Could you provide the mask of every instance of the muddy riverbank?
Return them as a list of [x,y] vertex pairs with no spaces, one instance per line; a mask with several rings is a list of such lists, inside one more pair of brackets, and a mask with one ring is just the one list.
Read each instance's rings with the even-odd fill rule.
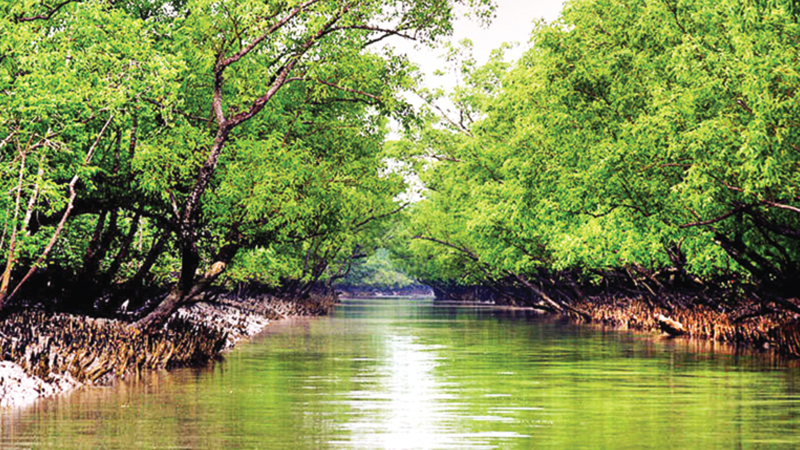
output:
[[242,340],[259,333],[272,322],[291,317],[324,314],[333,303],[331,299],[317,298],[301,303],[264,296],[243,299],[222,297],[211,303],[201,302],[180,309],[161,331],[144,333],[121,321],[39,311],[26,311],[14,314],[0,321],[0,349],[2,353],[0,364],[0,408],[14,408],[27,406],[42,398],[50,397],[87,386],[107,385],[147,370],[158,370],[207,364]]
[[[669,300],[619,296],[615,297],[590,297],[575,303],[576,309],[587,312],[591,317],[591,323],[600,324],[617,328],[666,334],[726,343],[773,351],[794,358],[800,358],[800,315],[788,310],[786,303],[795,304],[793,300],[784,300],[780,303],[770,302],[741,302],[735,305],[713,304],[699,304],[677,297]],[[575,317],[579,322],[585,319]]]
[[542,272],[536,278],[526,279],[510,277],[497,280],[491,285],[460,286],[456,281],[436,283],[436,300],[457,301],[471,301],[488,299],[499,305],[531,307],[556,315],[566,316],[577,322],[626,329],[699,339],[770,351],[800,360],[800,299],[786,295],[732,275],[720,276],[703,280],[675,270],[665,270],[654,273],[641,268],[626,270],[611,270],[597,273],[597,279],[590,279],[578,272]]

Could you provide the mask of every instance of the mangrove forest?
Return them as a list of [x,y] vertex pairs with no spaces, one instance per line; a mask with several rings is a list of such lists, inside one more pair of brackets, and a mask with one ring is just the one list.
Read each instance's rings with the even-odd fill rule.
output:
[[[336,302],[337,292],[432,292],[438,300],[473,301],[528,308],[574,320],[765,347],[800,357],[800,8],[793,0],[568,0],[557,20],[532,23],[520,58],[510,58],[511,43],[495,50],[487,62],[477,62],[469,40],[447,44],[459,14],[490,24],[497,5],[486,0],[2,0],[0,4],[0,296],[2,357],[43,378],[55,371],[93,382],[146,369],[203,364],[223,350],[228,333],[195,325],[179,310],[199,303],[268,314],[270,318],[327,313]],[[446,90],[429,88],[413,55],[396,49],[397,41],[440,49],[442,70],[458,74],[458,85]]]

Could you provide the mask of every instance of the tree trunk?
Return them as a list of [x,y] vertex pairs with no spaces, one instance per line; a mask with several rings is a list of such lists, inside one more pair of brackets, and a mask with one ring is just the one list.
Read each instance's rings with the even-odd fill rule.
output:
[[195,280],[196,272],[200,264],[200,259],[196,245],[196,220],[200,206],[201,199],[215,171],[219,157],[226,142],[230,131],[229,127],[223,123],[219,128],[206,161],[200,169],[197,179],[179,219],[179,237],[181,252],[181,270],[178,281],[166,298],[151,312],[135,324],[136,328],[143,329],[156,328],[161,325],[182,305],[202,293],[209,284],[214,281],[230,261],[218,261],[213,264],[211,269],[199,280]]
[[[212,282],[216,279],[233,257],[238,249],[238,243],[225,246],[236,248],[231,253],[230,258],[219,258],[199,281],[195,281],[195,274],[200,262],[196,244],[197,219],[202,197],[215,173],[219,158],[232,130],[258,114],[285,84],[291,81],[289,77],[298,61],[312,46],[326,35],[349,9],[349,5],[345,10],[323,26],[318,32],[314,33],[292,52],[295,56],[277,72],[264,95],[257,98],[248,109],[237,114],[233,118],[226,119],[223,107],[223,74],[226,68],[251,52],[269,33],[264,35],[229,58],[219,55],[214,67],[212,107],[218,128],[206,160],[200,168],[197,179],[176,221],[181,249],[181,272],[178,282],[165,300],[152,312],[135,324],[139,328],[148,328],[160,325],[184,303],[199,295]],[[305,8],[301,6],[296,8],[283,21],[279,21],[276,27],[280,27]]]
[[19,174],[13,219],[12,224],[12,232],[10,240],[7,260],[4,272],[0,281],[0,311],[6,300],[8,290],[10,282],[10,275],[15,261],[16,241],[18,228],[17,223],[19,213],[24,176],[26,164],[27,152],[19,152],[21,157]]
[[[133,325],[140,330],[154,329],[162,326],[183,305],[192,302],[199,301],[212,283],[218,279],[233,259],[239,248],[239,244],[230,244],[223,247],[219,252],[214,262],[201,278],[196,280],[193,272],[189,280],[179,280],[167,296],[154,310]],[[199,258],[195,252],[182,255],[182,272],[181,277],[186,276],[193,266],[195,272],[199,264]]]
[[522,275],[511,274],[514,276],[524,285],[527,287],[545,302],[559,311],[567,310],[576,314],[588,322],[591,322],[591,314],[576,308],[565,302],[562,302],[551,298],[542,290],[534,285]]
[[128,253],[133,240],[137,231],[138,231],[141,215],[137,213],[132,220],[129,230],[124,240],[121,244],[121,247],[115,258],[109,268],[103,275],[100,283],[104,286],[109,285],[119,270]]
[[165,230],[149,250],[147,256],[135,275],[125,284],[133,289],[137,289],[141,288],[151,269],[162,253],[167,243],[168,239],[171,234],[171,230]]
[[34,209],[40,192],[43,181],[44,169],[44,165],[42,161],[40,161],[39,166],[37,173],[36,183],[34,187],[34,190],[29,201],[28,206],[24,220],[20,230],[24,230],[26,236],[29,235],[28,227],[32,218]]
[[93,285],[97,283],[97,277],[101,263],[107,254],[113,241],[119,233],[117,223],[119,214],[117,208],[111,210],[107,226],[105,224],[106,211],[104,211],[98,219],[98,223],[92,240],[86,254],[80,278],[82,284]]

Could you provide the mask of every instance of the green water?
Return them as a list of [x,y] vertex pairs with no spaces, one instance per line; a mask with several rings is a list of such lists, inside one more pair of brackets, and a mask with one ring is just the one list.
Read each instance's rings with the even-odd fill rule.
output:
[[81,392],[2,415],[0,448],[61,448],[359,449],[624,448],[637,449],[763,449],[800,447],[800,370],[759,355],[738,355],[723,347],[706,347],[690,342],[574,326],[522,312],[473,307],[435,306],[429,301],[377,300],[344,302],[332,317],[282,322],[209,368],[155,373],[138,382]]

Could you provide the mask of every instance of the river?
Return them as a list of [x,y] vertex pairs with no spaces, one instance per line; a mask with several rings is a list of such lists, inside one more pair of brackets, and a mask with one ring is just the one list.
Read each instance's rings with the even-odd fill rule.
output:
[[473,306],[435,305],[431,300],[377,299],[344,301],[331,317],[289,320],[271,325],[266,333],[243,345],[210,367],[151,373],[141,379],[106,388],[96,388],[40,402],[31,408],[0,415],[0,448],[112,449],[447,449],[540,448],[577,449],[767,449],[800,447],[800,368],[759,354],[739,354],[726,347],[574,325],[525,311]]

